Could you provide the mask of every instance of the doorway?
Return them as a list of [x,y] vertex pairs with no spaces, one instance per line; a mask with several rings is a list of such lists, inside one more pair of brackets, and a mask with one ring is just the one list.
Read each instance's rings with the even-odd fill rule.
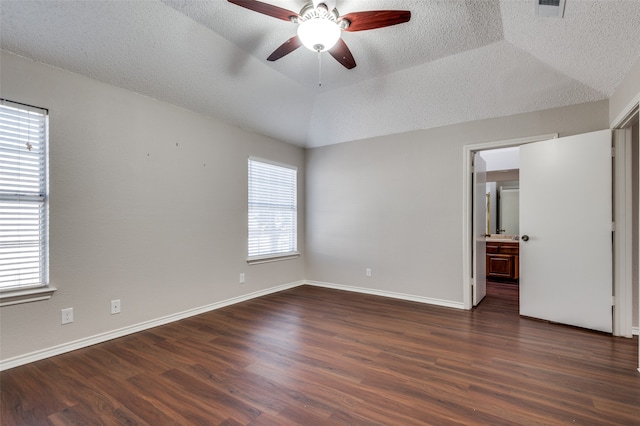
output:
[[519,146],[480,151],[476,154],[484,159],[486,170],[486,247],[485,253],[486,294],[483,303],[486,309],[502,310],[508,307],[518,312],[519,298],[519,270],[520,266],[519,247]]
[[545,134],[543,135],[469,145],[463,147],[463,238],[464,245],[463,254],[463,305],[465,309],[471,309],[473,306],[473,290],[476,279],[484,277],[474,277],[474,251],[475,243],[479,238],[483,238],[487,234],[486,229],[479,229],[473,226],[474,184],[474,169],[473,160],[476,153],[485,151],[509,148],[519,147],[524,144],[557,138],[558,134]]
[[465,160],[463,186],[465,190],[463,235],[465,239],[464,265],[464,299],[466,308],[470,310],[473,285],[482,276],[474,277],[472,244],[487,233],[468,219],[473,209],[474,199],[470,190],[473,175],[472,160],[477,152],[506,147],[522,146],[526,153],[520,161],[526,161],[526,168],[521,164],[521,189],[524,185],[522,177],[527,176],[527,190],[521,194],[521,223],[531,234],[531,242],[526,235],[521,236],[520,251],[526,254],[524,262],[529,266],[522,270],[521,280],[521,314],[551,321],[611,332],[611,256],[611,130],[602,131],[565,137],[551,142],[558,135],[545,135],[528,138],[464,146]]

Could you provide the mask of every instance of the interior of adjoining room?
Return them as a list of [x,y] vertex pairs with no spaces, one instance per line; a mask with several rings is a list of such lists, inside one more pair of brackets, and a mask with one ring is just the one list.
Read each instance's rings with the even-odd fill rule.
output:
[[519,302],[519,270],[520,266],[519,247],[520,232],[519,221],[519,146],[483,151],[479,153],[486,162],[486,215],[487,219],[486,238],[486,276],[487,284],[491,283],[495,287],[504,287],[506,293],[514,296]]

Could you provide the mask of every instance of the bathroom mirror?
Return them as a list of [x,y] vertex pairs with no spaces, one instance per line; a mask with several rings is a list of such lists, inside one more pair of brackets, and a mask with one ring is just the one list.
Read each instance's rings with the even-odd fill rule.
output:
[[498,226],[499,233],[509,235],[519,235],[519,188],[517,187],[500,186],[498,193]]
[[510,180],[508,181],[495,181],[487,182],[487,202],[487,234],[519,235],[519,180]]
[[508,147],[504,148],[482,151],[480,155],[486,161],[487,203],[487,234],[501,234],[513,236],[519,235],[519,147]]

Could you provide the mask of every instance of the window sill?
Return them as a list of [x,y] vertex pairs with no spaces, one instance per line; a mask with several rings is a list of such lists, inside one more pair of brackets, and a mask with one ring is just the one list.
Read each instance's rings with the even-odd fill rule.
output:
[[49,300],[53,294],[57,289],[54,287],[46,286],[48,287],[42,287],[30,289],[19,290],[0,292],[0,307],[32,302],[37,301]]
[[247,259],[247,263],[250,265],[266,263],[292,259],[298,258],[301,254],[298,252],[291,252],[289,253],[277,254],[251,257]]

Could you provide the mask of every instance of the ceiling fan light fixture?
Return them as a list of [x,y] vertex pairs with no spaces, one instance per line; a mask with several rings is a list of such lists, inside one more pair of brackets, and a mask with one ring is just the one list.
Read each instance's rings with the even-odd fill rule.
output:
[[[337,0],[308,0],[298,14],[294,12],[271,4],[256,0],[227,0],[229,2],[256,12],[286,21],[298,24],[297,34],[284,42],[268,57],[267,61],[273,62],[291,53],[303,45],[311,51],[318,52],[318,62],[320,67],[322,57],[319,53],[326,51],[343,66],[348,69],[356,68],[356,62],[346,43],[341,38],[341,31],[355,32],[381,28],[404,23],[409,21],[411,17],[411,12],[407,10],[375,10],[352,12],[342,16],[338,11],[335,6]],[[540,1],[566,1],[564,0],[536,0]]]
[[323,18],[313,18],[304,21],[299,24],[297,32],[299,38],[303,45],[314,52],[322,52],[331,49],[337,42],[341,35],[341,30],[337,23],[331,20]]

